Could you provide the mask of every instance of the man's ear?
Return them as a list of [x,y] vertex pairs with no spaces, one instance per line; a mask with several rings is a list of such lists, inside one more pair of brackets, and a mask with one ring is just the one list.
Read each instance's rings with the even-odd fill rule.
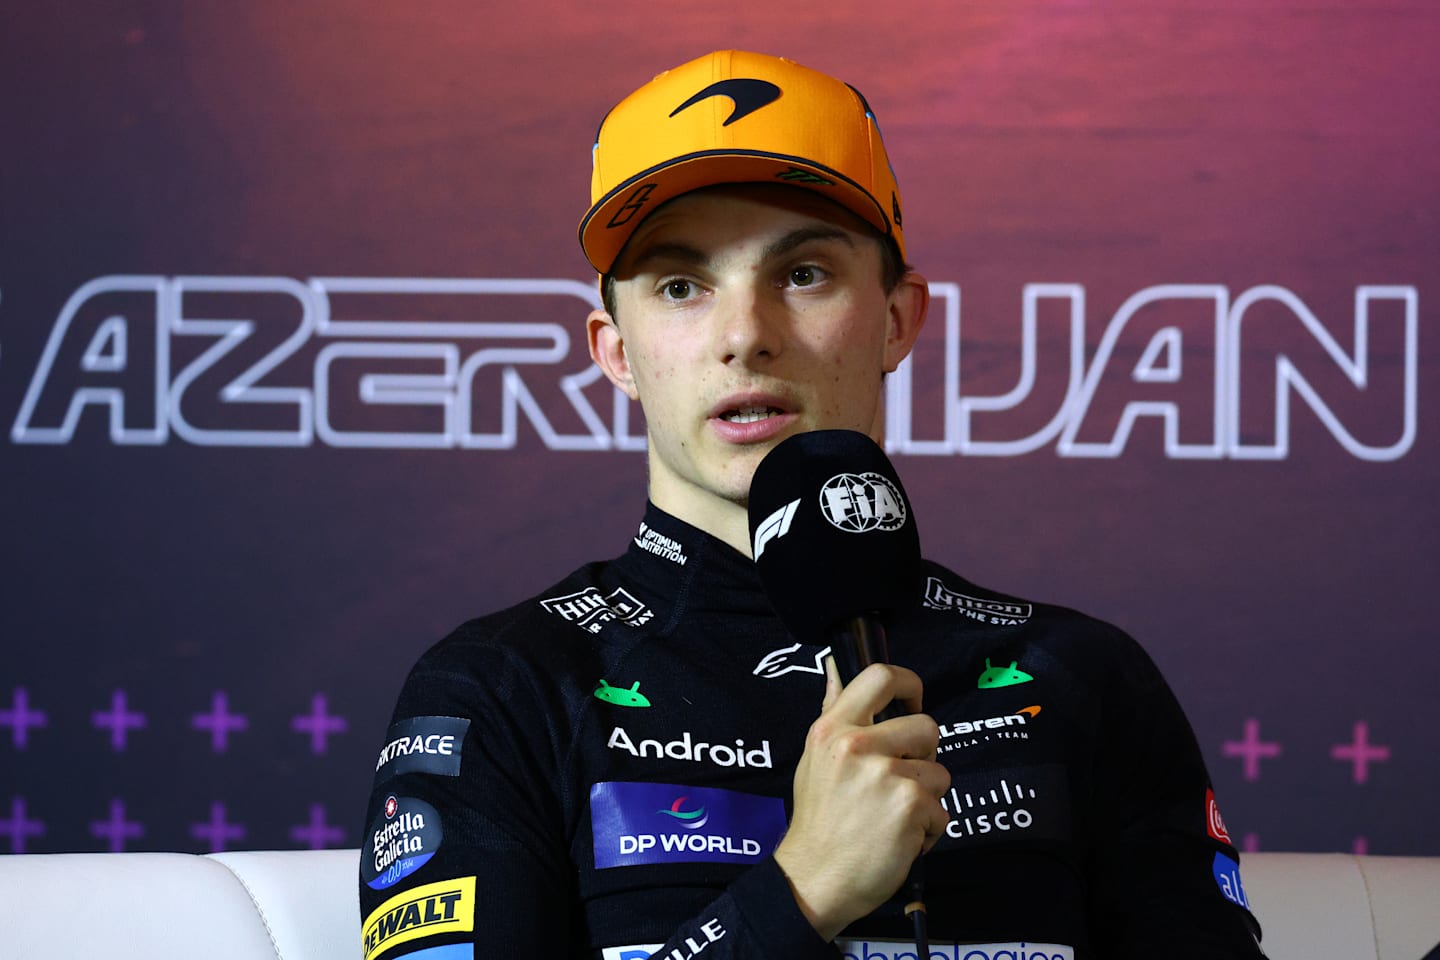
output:
[[928,280],[914,271],[906,271],[888,297],[887,339],[885,344],[884,369],[886,373],[893,372],[911,351],[923,327],[928,310],[929,298]]
[[633,374],[629,365],[623,338],[614,319],[604,309],[596,309],[589,314],[586,321],[588,344],[592,359],[610,381],[632,400],[638,400]]

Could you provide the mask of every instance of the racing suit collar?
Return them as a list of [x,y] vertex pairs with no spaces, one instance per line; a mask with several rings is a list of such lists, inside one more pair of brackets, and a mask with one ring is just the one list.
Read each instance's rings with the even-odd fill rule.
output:
[[[698,605],[731,611],[773,615],[752,560],[723,541],[663,510],[647,500],[646,511],[621,562],[629,574],[660,595],[672,598],[677,606],[689,605],[693,610]],[[691,584],[700,584],[700,589],[692,591]]]

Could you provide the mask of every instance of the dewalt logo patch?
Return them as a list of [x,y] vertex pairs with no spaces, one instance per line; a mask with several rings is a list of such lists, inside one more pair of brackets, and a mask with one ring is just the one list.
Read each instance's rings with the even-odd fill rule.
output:
[[469,932],[474,930],[475,894],[475,877],[466,877],[433,883],[409,889],[387,900],[367,917],[363,925],[364,960],[372,960],[396,945],[437,934]]

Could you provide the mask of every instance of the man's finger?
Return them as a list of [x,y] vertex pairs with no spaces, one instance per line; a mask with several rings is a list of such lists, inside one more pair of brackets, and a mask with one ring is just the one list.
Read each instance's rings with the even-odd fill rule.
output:
[[923,685],[918,675],[906,668],[876,663],[867,667],[846,685],[835,702],[835,707],[843,718],[857,725],[866,725],[893,700],[900,700],[911,714],[921,712]]
[[843,685],[840,679],[837,665],[833,656],[826,656],[824,663],[826,682],[825,694],[822,703],[822,712],[830,708],[841,692]]

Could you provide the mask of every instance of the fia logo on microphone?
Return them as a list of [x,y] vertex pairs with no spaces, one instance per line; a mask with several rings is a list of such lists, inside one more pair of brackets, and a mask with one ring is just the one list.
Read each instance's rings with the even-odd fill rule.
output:
[[821,490],[820,501],[822,513],[831,524],[842,531],[859,533],[896,530],[903,526],[907,516],[903,498],[898,489],[889,479],[878,473],[868,472],[861,474],[839,474],[826,481]]

